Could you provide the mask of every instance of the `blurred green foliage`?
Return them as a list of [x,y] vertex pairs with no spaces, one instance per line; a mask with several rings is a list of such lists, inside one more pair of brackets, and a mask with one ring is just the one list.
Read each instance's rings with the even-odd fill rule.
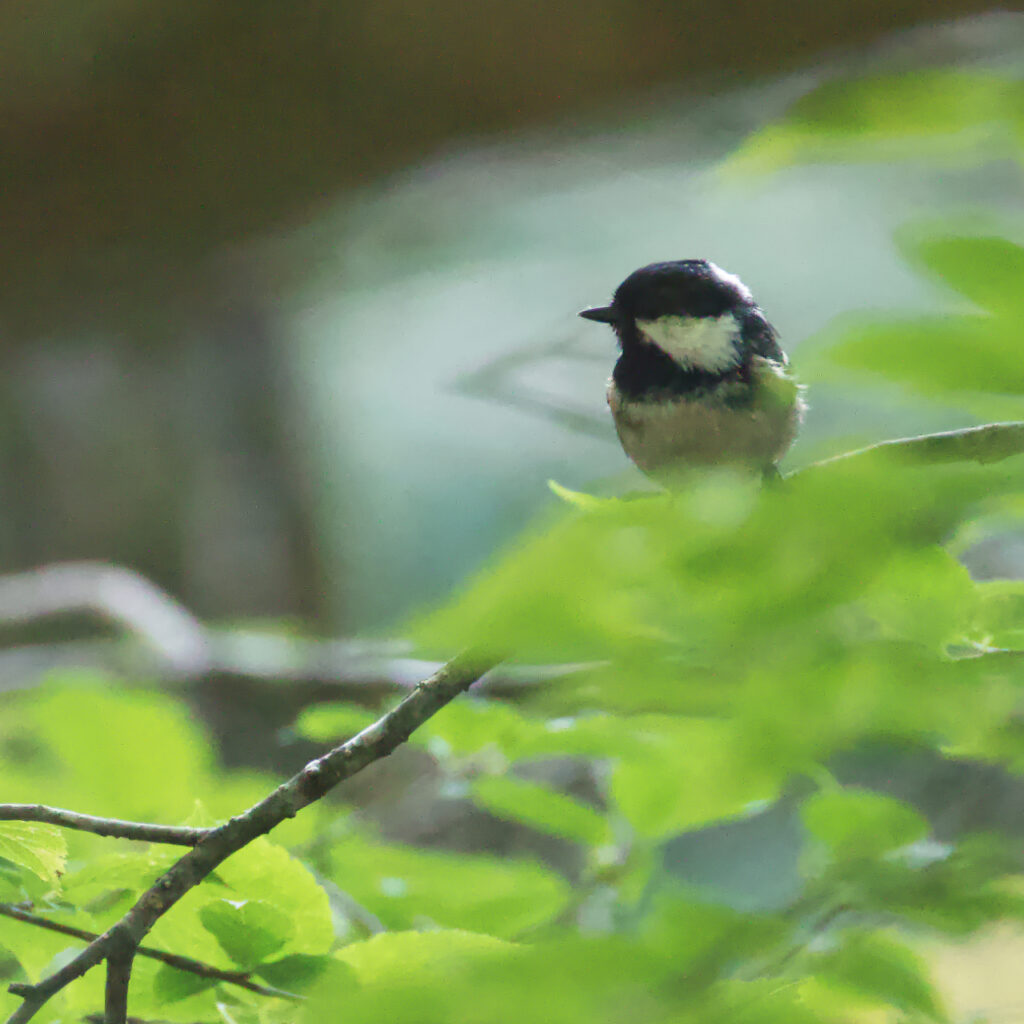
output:
[[[531,662],[575,662],[580,670],[535,688],[515,705],[467,697],[446,708],[412,738],[448,781],[490,814],[558,839],[578,852],[578,869],[564,874],[534,859],[458,854],[387,842],[345,811],[314,809],[228,860],[156,925],[148,943],[308,996],[302,1008],[140,959],[132,982],[131,1013],[173,1020],[402,1022],[432,1024],[503,1022],[849,1022],[879,1011],[906,1022],[949,1019],[915,942],[925,935],[963,936],[999,919],[1024,920],[1019,860],[994,833],[936,842],[927,817],[904,800],[835,782],[829,768],[836,756],[880,743],[986,760],[1015,772],[1024,767],[1024,738],[1018,724],[1024,643],[1024,584],[973,581],[956,557],[966,545],[1018,524],[1024,505],[1024,455],[997,443],[986,460],[908,460],[898,449],[871,451],[806,468],[767,490],[725,471],[696,474],[681,493],[608,501],[553,488],[564,502],[449,601],[409,627],[421,647],[443,655],[472,644]],[[43,801],[92,813],[166,822],[219,820],[254,802],[272,782],[214,768],[207,737],[171,697],[120,691],[111,679],[56,679],[41,693],[6,696],[0,724],[0,763],[6,800]],[[1024,248],[997,233],[971,234],[935,224],[908,229],[898,241],[909,262],[947,285],[966,305],[956,315],[849,322],[817,341],[803,378],[861,371],[979,411],[1014,408],[1024,388],[1019,349],[1024,300]],[[997,77],[930,71],[921,75],[824,86],[745,147],[731,166],[762,169],[795,160],[934,156],[978,139],[1022,155],[1021,83]],[[119,917],[178,853],[36,825],[0,823],[0,896],[67,924],[99,932]],[[803,837],[800,893],[785,907],[741,912],[665,874],[662,843],[677,833],[755,815],[781,797],[797,804]],[[62,961],[73,940],[0,916],[7,977],[36,979]],[[352,735],[373,718],[364,708],[324,705],[302,714],[295,728],[319,743]],[[96,971],[49,1003],[38,1020],[68,1020],[98,1008],[103,980]],[[589,764],[594,792],[565,793],[532,771],[554,757]],[[328,898],[339,891],[363,908],[362,917]],[[0,1012],[19,1002],[3,994]]]

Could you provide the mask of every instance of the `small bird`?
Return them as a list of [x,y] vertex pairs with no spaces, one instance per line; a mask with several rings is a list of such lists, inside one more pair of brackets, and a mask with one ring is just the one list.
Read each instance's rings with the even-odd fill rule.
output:
[[664,483],[693,466],[734,465],[760,471],[767,477],[779,475],[776,466],[795,438],[805,409],[800,387],[787,371],[787,359],[778,342],[776,333],[740,279],[703,258],[649,264],[633,272],[617,287],[611,305],[582,310],[580,317],[612,325],[621,349],[606,394],[620,441],[627,455],[642,471]]

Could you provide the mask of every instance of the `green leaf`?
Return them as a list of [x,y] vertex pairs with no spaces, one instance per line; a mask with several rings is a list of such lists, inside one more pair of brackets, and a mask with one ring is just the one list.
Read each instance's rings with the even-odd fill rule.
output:
[[[374,1024],[385,1019],[390,1024],[450,1024],[457,1021],[503,1024],[540,1020],[548,1024],[611,1024],[628,1019],[635,1024],[653,1024],[682,1018],[668,1014],[674,996],[663,997],[672,969],[670,958],[662,958],[621,939],[582,941],[572,939],[526,947],[497,942],[490,936],[445,931],[383,935],[345,948],[339,956],[354,967],[359,985],[329,983],[313,991],[303,1019],[311,1023],[331,1019],[336,1006],[343,1006],[346,1024]],[[676,998],[675,1010],[684,1010],[688,998]]]
[[119,890],[124,890],[134,895],[148,889],[151,884],[180,858],[181,852],[172,848],[153,846],[135,852],[112,854],[92,859],[77,870],[68,874],[64,880],[63,897],[76,906],[84,906]]
[[574,840],[593,846],[610,841],[610,831],[606,819],[594,808],[544,786],[507,776],[480,776],[473,783],[473,794],[475,801],[499,818],[522,822],[540,831]]
[[632,733],[646,744],[646,754],[622,759],[613,768],[611,791],[613,800],[634,829],[644,837],[659,838],[716,821],[742,816],[752,805],[775,797],[787,766],[781,760],[773,769],[747,757],[745,737],[731,721],[640,716],[629,722]]
[[191,972],[179,970],[162,963],[153,978],[153,993],[163,1003],[175,1003],[211,988],[217,984],[216,980],[200,976]]
[[[843,460],[792,476],[783,487],[762,492],[744,522],[714,517],[694,496],[623,503],[564,519],[542,534],[526,537],[450,605],[412,627],[421,640],[450,650],[464,645],[514,650],[522,659],[612,662],[601,685],[614,684],[618,693],[591,691],[590,698],[675,711],[693,704],[688,669],[710,666],[723,678],[736,678],[735,668],[761,663],[789,628],[801,631],[797,641],[805,653],[844,637],[843,624],[830,610],[847,607],[884,568],[895,550],[929,547],[951,533],[974,503],[1019,489],[1022,467],[1019,458],[987,467],[966,463],[906,466],[882,455]],[[595,676],[588,674],[581,685],[592,686]]]
[[1024,313],[1024,248],[1003,237],[951,235],[933,227],[929,230],[905,229],[897,236],[901,249],[909,260],[983,309],[998,316],[1018,320]]
[[854,80],[844,79],[830,81],[797,100],[783,118],[750,137],[724,164],[724,173],[731,175],[772,172],[796,163],[907,158],[949,153],[978,163],[1014,145],[1022,87],[1014,79],[995,75],[940,69]]
[[605,499],[583,492],[574,491],[563,486],[553,479],[549,479],[546,483],[554,495],[570,506],[584,510],[598,508],[604,503],[618,499]]
[[908,1013],[919,1013],[933,1020],[944,1021],[948,1019],[929,977],[924,961],[904,945],[878,933],[854,932],[845,934],[840,950],[820,957],[818,974],[831,983],[846,987]]
[[306,866],[287,851],[265,837],[259,837],[219,866],[216,873],[218,880],[232,890],[231,899],[255,901],[260,904],[267,904],[287,916],[291,924],[287,946],[287,952],[315,955],[327,953],[335,940],[328,897]]
[[935,547],[897,553],[889,564],[865,595],[865,605],[888,634],[919,643],[938,651],[945,650],[951,643],[962,642],[976,624],[977,590],[965,568],[943,548]]
[[67,854],[67,846],[61,830],[55,826],[36,822],[5,821],[0,823],[0,856],[30,871],[45,882],[56,883],[64,870]]
[[334,957],[326,956],[313,956],[296,954],[278,960],[260,964],[254,972],[270,984],[287,991],[297,992],[307,988],[323,975],[325,971],[337,963]]
[[509,704],[470,697],[449,704],[413,735],[411,742],[421,744],[441,754],[468,755],[489,748],[498,749],[508,760],[561,754],[609,757],[640,749],[641,745],[632,736],[620,717],[593,713],[552,719],[528,714]]
[[844,860],[877,857],[925,838],[930,832],[928,823],[915,809],[892,797],[851,787],[843,789],[831,788],[820,791],[803,802],[801,814],[805,826],[811,835],[826,845],[837,860]]
[[306,738],[320,742],[333,742],[356,735],[379,717],[367,709],[352,704],[337,702],[339,703],[325,703],[303,709],[293,727],[298,734]]
[[207,904],[199,913],[203,924],[215,937],[228,956],[243,969],[249,970],[283,947],[293,934],[294,929],[289,916],[269,903],[257,901],[233,901],[221,899]]
[[1024,393],[1024,368],[1017,356],[1020,335],[1014,322],[992,317],[965,315],[947,315],[875,320],[855,319],[828,333],[824,357],[839,367],[884,376],[928,396],[949,396],[972,391],[1003,395]]
[[338,959],[351,967],[361,985],[385,986],[392,982],[409,983],[445,975],[450,969],[464,966],[478,960],[502,959],[517,951],[514,945],[489,935],[459,930],[443,930],[426,933],[404,932],[376,935],[367,940],[349,945],[336,954]]
[[976,607],[973,628],[977,642],[996,648],[1015,650],[1024,650],[1024,582],[1013,580],[986,581],[977,585],[978,603]]
[[560,877],[531,861],[509,858],[493,858],[423,850],[412,847],[373,842],[351,835],[331,849],[332,874],[339,886],[378,916],[390,930],[431,925],[488,932],[499,937],[510,937],[551,920],[565,907],[570,895],[569,887]]

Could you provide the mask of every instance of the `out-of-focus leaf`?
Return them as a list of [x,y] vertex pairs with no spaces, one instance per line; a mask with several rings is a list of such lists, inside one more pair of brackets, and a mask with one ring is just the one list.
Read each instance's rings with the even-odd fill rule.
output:
[[334,742],[340,739],[353,736],[375,721],[378,716],[364,708],[355,705],[337,702],[320,704],[303,709],[294,725],[295,731],[303,737],[320,742]]
[[472,1021],[476,1024],[519,1024],[526,1020],[543,1020],[547,1024],[608,1024],[626,1019],[639,1024],[669,1021],[666,1003],[657,991],[671,971],[671,964],[623,940],[567,941],[530,947],[497,942],[489,936],[446,931],[384,935],[348,947],[339,955],[355,969],[360,988],[353,990],[351,983],[329,984],[315,988],[303,1019],[310,1022],[329,1019],[333,1007],[344,1005],[346,1024],[366,1024],[386,1020],[393,1024],[449,1024]]
[[928,823],[913,807],[886,795],[852,788],[830,788],[818,792],[805,800],[800,811],[804,825],[813,836],[828,846],[836,859],[856,859],[876,857],[924,838],[929,832]]
[[[40,763],[34,785],[44,785],[49,799],[64,806],[89,808],[89,812],[145,821],[180,821],[191,812],[197,794],[207,791],[212,775],[212,752],[198,726],[179,703],[157,694],[112,689],[106,678],[83,679],[81,685],[49,688],[25,703],[25,710],[17,715],[22,729],[31,728],[37,745],[46,753],[46,763]],[[12,773],[23,793],[32,779],[23,765]],[[97,736],[106,737],[106,742],[96,743]]]
[[993,317],[962,315],[948,315],[849,322],[830,333],[825,359],[846,370],[859,370],[886,377],[929,396],[950,395],[973,391],[1018,395],[1024,392],[1024,368],[1017,356],[1019,335],[1013,323]]
[[615,803],[635,830],[645,837],[660,838],[698,826],[743,814],[751,805],[774,797],[787,767],[782,756],[776,773],[748,757],[744,738],[731,722],[712,719],[692,719],[651,716],[631,723],[637,735],[646,720],[648,756],[623,759],[613,769],[611,792]]
[[570,506],[585,510],[599,507],[603,504],[617,499],[606,499],[586,493],[575,491],[565,487],[551,478],[547,483],[549,488],[555,496]]
[[725,174],[738,175],[772,172],[796,163],[863,160],[954,154],[959,158],[980,161],[1014,146],[1019,129],[1021,84],[1010,77],[952,70],[924,70],[899,75],[827,82],[795,102],[784,117],[750,137],[724,164]]
[[487,961],[504,959],[516,952],[517,946],[489,935],[460,930],[442,930],[425,933],[408,932],[384,933],[345,947],[338,955],[338,959],[352,968],[355,976],[362,985],[385,985],[392,982],[428,981],[439,973],[443,976],[452,969],[464,968],[479,960]]
[[898,553],[865,595],[865,605],[887,632],[907,640],[915,641],[937,651],[963,639],[974,627],[977,591],[966,569],[943,548],[934,547]]
[[339,886],[372,911],[392,930],[429,925],[483,931],[498,937],[511,937],[555,918],[568,902],[570,889],[561,878],[534,862],[509,858],[501,859],[432,851],[368,841],[351,835],[331,850],[332,872]]
[[1024,582],[1013,580],[997,580],[977,584],[978,601],[973,624],[977,642],[996,648],[1015,650],[1024,650]]
[[64,837],[60,829],[55,826],[42,823],[15,821],[2,821],[0,825],[0,856],[27,869],[44,881],[55,883],[64,871],[67,849]]
[[412,742],[457,755],[471,754],[490,747],[495,748],[510,760],[561,754],[608,758],[640,751],[642,746],[627,722],[619,716],[593,713],[555,718],[527,714],[512,705],[469,697],[449,704],[413,735]]
[[983,309],[998,316],[1016,319],[1024,315],[1024,248],[1003,237],[972,235],[950,235],[933,228],[926,232],[906,228],[898,236],[902,251],[910,260]]
[[249,970],[283,947],[295,931],[290,917],[270,903],[249,900],[237,901],[222,899],[207,904],[199,913],[203,924],[216,938],[223,949],[240,968]]
[[500,776],[482,776],[473,781],[473,794],[475,801],[499,818],[523,822],[540,831],[574,840],[589,845],[597,845],[610,840],[609,827],[605,818],[593,808],[550,788],[504,775]]
[[924,961],[904,945],[878,933],[854,932],[845,935],[839,950],[819,957],[817,974],[831,983],[847,987],[875,999],[883,1005],[895,1007],[905,1012],[922,1014],[932,1020],[945,1021],[947,1017],[929,977]]
[[[844,460],[797,475],[782,488],[765,491],[744,523],[724,525],[683,499],[648,500],[574,515],[518,545],[451,604],[413,627],[423,641],[450,649],[465,645],[513,650],[524,659],[616,661],[623,691],[660,700],[687,700],[683,673],[697,658],[720,669],[744,655],[752,657],[774,643],[774,634],[799,622],[806,646],[827,641],[834,628],[822,619],[832,607],[848,604],[885,566],[895,550],[928,547],[950,533],[974,502],[1012,491],[1021,481],[1020,459],[983,467],[969,464],[900,466],[880,458]],[[674,662],[679,682],[673,686],[661,673]]]
[[724,906],[677,897],[661,895],[644,924],[644,938],[649,947],[669,957],[687,974],[699,972],[712,975],[719,971],[725,971],[742,959],[767,954],[791,939],[792,925],[778,918],[765,914],[743,914]]

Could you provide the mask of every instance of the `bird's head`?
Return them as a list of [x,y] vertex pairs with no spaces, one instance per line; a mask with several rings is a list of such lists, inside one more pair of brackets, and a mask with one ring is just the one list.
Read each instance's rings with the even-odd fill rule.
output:
[[633,272],[617,287],[611,305],[583,310],[579,315],[587,319],[609,324],[614,328],[625,355],[636,346],[655,346],[683,369],[713,374],[728,373],[741,364],[749,351],[755,350],[766,332],[773,333],[754,301],[750,292],[740,280],[708,260],[692,259],[651,264]]

